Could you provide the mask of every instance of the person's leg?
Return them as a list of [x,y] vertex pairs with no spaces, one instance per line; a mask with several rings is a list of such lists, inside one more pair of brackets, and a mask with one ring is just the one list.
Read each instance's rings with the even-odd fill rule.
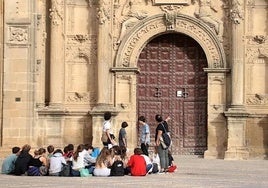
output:
[[144,144],[146,143],[141,143],[141,148],[143,152],[143,154],[148,156],[148,150],[146,145]]
[[161,170],[159,170],[163,172],[164,171],[165,161],[165,156],[164,151],[161,145],[159,145],[157,149],[160,161]]
[[164,164],[163,169],[164,167],[165,171],[168,171],[169,163],[168,153],[168,149],[164,150],[163,149],[164,155]]

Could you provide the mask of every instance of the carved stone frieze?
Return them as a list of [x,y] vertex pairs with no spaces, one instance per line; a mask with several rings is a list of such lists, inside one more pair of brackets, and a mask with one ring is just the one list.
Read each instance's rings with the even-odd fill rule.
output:
[[266,94],[257,94],[257,93],[253,96],[248,96],[246,100],[246,103],[249,105],[264,105],[262,104],[267,105],[268,103],[268,95]]
[[66,97],[66,102],[69,103],[94,103],[96,102],[96,98],[93,96],[96,96],[96,94],[92,93],[91,92],[91,96],[88,92],[72,92],[74,93],[69,93]]
[[191,1],[192,0],[152,0],[154,5],[164,5],[168,4],[171,5],[189,5]]
[[8,30],[8,43],[14,45],[24,45],[28,44],[29,36],[29,30],[28,26],[10,26]]

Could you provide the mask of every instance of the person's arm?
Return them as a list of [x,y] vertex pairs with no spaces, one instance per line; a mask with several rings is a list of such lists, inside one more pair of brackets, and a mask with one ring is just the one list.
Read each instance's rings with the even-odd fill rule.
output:
[[167,122],[171,120],[170,116],[169,116],[164,120]]
[[160,144],[160,138],[163,132],[162,130],[158,130],[156,142],[156,146],[159,146]]

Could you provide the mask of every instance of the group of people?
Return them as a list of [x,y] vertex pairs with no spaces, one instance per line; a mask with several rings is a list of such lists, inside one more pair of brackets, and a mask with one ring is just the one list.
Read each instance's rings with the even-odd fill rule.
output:
[[[158,124],[156,128],[155,135],[155,145],[154,152],[159,158],[159,163],[158,165],[160,173],[167,172],[172,172],[176,169],[176,165],[172,164],[169,162],[174,160],[167,146],[164,148],[162,144],[163,142],[163,133],[169,133],[168,122],[171,119],[168,117],[164,120],[161,115],[157,114],[155,117],[155,119]],[[140,116],[138,119],[139,125],[141,126],[140,141],[140,148],[134,148],[134,156],[137,152],[145,157],[145,162],[148,164],[154,160],[147,158],[149,154],[148,150],[150,145],[150,128],[144,116]],[[101,139],[104,147],[111,148],[115,145],[117,145],[113,132],[111,120],[112,115],[111,112],[104,112],[104,119],[102,137]],[[125,128],[128,126],[127,122],[122,122],[120,131],[119,132],[118,146],[127,148],[127,137]]]
[[103,132],[101,140],[103,144],[103,148],[102,149],[94,147],[89,144],[79,144],[76,149],[75,149],[73,144],[69,144],[62,149],[55,149],[53,145],[50,145],[46,148],[40,148],[34,151],[34,155],[30,154],[31,146],[27,144],[22,147],[12,147],[12,154],[5,158],[2,164],[2,173],[5,174],[21,175],[36,176],[84,176],[121,176],[125,175],[140,176],[144,176],[148,174],[155,173],[174,172],[176,169],[173,158],[168,149],[163,149],[160,143],[162,133],[168,131],[168,126],[167,122],[170,118],[163,120],[160,115],[156,115],[156,120],[159,124],[156,129],[154,151],[150,156],[148,150],[150,142],[150,130],[148,125],[144,116],[139,117],[138,121],[141,126],[141,147],[134,148],[134,153],[130,154],[127,150],[127,138],[125,129],[128,125],[127,122],[123,122],[118,137],[118,144],[115,140],[115,137],[112,131],[111,116],[112,118],[111,112],[106,112],[104,115]]

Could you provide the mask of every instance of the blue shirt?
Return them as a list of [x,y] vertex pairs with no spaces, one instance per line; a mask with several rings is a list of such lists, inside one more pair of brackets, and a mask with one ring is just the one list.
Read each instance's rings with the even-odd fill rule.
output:
[[10,155],[6,158],[4,160],[2,164],[2,174],[8,174],[14,171],[15,167],[15,162],[17,158],[17,155],[16,154],[12,154]]
[[[140,142],[143,143],[148,143],[149,145],[150,141],[150,132],[149,125],[148,124],[144,124],[141,128],[141,137]],[[148,140],[144,140],[146,139],[146,134],[148,134],[147,139]]]

